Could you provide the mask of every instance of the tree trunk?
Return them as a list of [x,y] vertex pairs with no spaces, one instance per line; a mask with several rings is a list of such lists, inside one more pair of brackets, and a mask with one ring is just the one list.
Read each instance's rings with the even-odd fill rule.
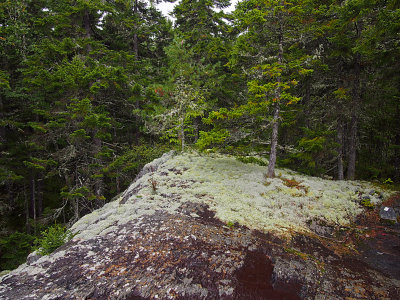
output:
[[[104,205],[103,194],[104,190],[104,186],[103,177],[97,177],[95,180],[94,188],[95,190],[96,201],[95,208],[98,208],[103,206]],[[102,147],[102,142],[100,139],[96,138],[94,140],[95,150],[94,148],[94,153],[96,154],[100,152]],[[101,164],[101,162],[98,163]]]
[[[268,178],[272,178],[275,177],[275,168],[277,156],[278,134],[279,127],[280,107],[281,86],[280,88],[281,79],[278,75],[277,80],[277,87],[275,91],[275,99],[274,112],[272,129],[271,144],[271,148],[269,161],[267,175]],[[279,42],[278,61],[281,65],[283,61],[283,29],[281,24],[280,29],[279,38]]]
[[26,188],[26,184],[24,181],[24,201],[26,218],[25,219],[26,233],[30,234],[31,232],[31,228],[29,220],[30,213],[29,208],[29,203]]
[[75,221],[78,220],[79,220],[79,215],[80,217],[79,210],[79,201],[78,199],[74,199],[74,204],[73,202],[74,210],[74,217]]
[[[349,180],[355,180],[356,162],[357,145],[358,141],[357,139],[358,133],[358,121],[360,106],[360,100],[361,96],[360,89],[361,60],[361,55],[357,52],[354,59],[354,71],[352,83],[352,94],[351,92],[352,100],[351,123],[350,122],[349,147],[348,161],[347,178]],[[358,39],[360,38],[362,29],[362,25],[359,20],[355,25],[356,34]]]
[[37,180],[37,213],[37,217],[41,217],[41,216],[43,212],[43,188],[42,190],[43,182],[42,184],[43,179],[41,178]]
[[34,175],[32,171],[31,178],[31,192],[30,205],[32,217],[34,221],[34,233],[36,236],[36,180]]
[[136,19],[136,26],[133,39],[133,43],[135,58],[135,60],[138,60],[138,33],[137,35],[138,30],[138,26],[137,22],[138,16],[138,4],[137,0],[135,0],[134,5],[134,15]]
[[116,178],[116,188],[117,196],[120,192],[120,181],[118,175]]
[[343,122],[342,120],[338,120],[337,135],[337,141],[339,145],[338,150],[337,148],[338,153],[337,162],[337,179],[339,180],[343,180],[344,178],[343,158],[343,134],[344,130],[343,126]]
[[275,167],[277,155],[278,134],[279,124],[279,119],[280,107],[278,102],[275,103],[274,114],[272,131],[271,144],[271,148],[269,162],[267,176],[268,178],[272,178],[275,177]]
[[[5,127],[6,126],[0,126],[0,143],[6,144],[5,137],[6,137],[5,132],[6,134]],[[4,112],[3,114],[4,109],[2,95],[0,95],[0,119],[3,120],[4,120]]]
[[86,9],[84,13],[83,20],[83,25],[85,32],[85,37],[87,38],[91,38],[91,34],[90,21],[90,15],[88,10]]
[[[135,125],[136,123],[135,139],[136,145],[139,145],[140,143],[140,119],[138,115],[135,115]],[[140,101],[138,100],[136,100],[136,109],[139,110],[140,108]]]
[[358,122],[357,118],[354,114],[351,119],[350,130],[349,149],[348,160],[347,179],[350,180],[354,180],[355,178],[356,153],[357,149],[357,133],[358,129],[357,128]]
[[[75,198],[74,200],[73,198],[73,207],[75,221],[79,219],[79,199]],[[78,162],[76,162],[75,167],[75,186],[80,186],[78,168]]]
[[[83,25],[85,32],[85,37],[88,39],[92,38],[91,37],[90,19],[90,15],[88,10],[86,9],[84,13],[83,20]],[[87,46],[87,52],[89,53],[92,49],[91,45],[89,43]]]
[[360,106],[360,56],[358,53],[356,56],[354,71],[354,78],[352,90],[352,108],[350,124],[349,141],[348,165],[347,174],[347,180],[355,180],[356,163],[357,145],[358,141],[357,136],[358,138],[358,118]]
[[184,123],[185,117],[183,117],[181,121],[180,129],[181,141],[181,149],[183,153],[185,146],[185,140]]
[[400,105],[397,105],[396,110],[396,117],[397,115],[396,122],[394,128],[398,128],[396,130],[394,142],[395,145],[394,150],[394,157],[393,161],[394,171],[394,178],[393,178],[395,182],[400,182]]

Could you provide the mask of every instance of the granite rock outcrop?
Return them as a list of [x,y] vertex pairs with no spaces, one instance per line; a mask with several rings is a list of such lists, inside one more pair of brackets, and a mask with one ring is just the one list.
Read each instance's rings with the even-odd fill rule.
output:
[[[268,181],[263,175],[264,169],[260,166],[238,162],[233,157],[217,156],[202,156],[194,153],[177,155],[171,152],[146,166],[130,187],[115,200],[79,220],[71,229],[76,234],[74,238],[51,254],[32,260],[0,278],[0,299],[335,299],[339,298],[400,299],[400,279],[399,264],[400,234],[396,229],[379,227],[385,235],[375,235],[366,240],[366,226],[357,224],[364,209],[357,203],[362,195],[371,189],[368,183],[352,182],[340,183],[308,177],[283,169],[280,177]],[[377,249],[375,240],[384,237],[391,240],[387,248]],[[288,177],[296,186],[288,187],[285,182]],[[380,250],[380,264],[374,262]],[[380,190],[383,198],[391,196]]]

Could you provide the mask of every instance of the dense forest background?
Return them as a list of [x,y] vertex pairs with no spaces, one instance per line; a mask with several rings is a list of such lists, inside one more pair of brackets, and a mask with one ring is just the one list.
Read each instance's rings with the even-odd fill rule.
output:
[[179,0],[173,11],[174,23],[156,10],[158,1],[122,0],[0,0],[0,269],[15,268],[28,253],[35,237],[45,228],[54,223],[71,224],[85,214],[101,206],[126,188],[143,165],[173,147],[226,152],[240,157],[255,153],[271,158],[267,174],[273,177],[275,164],[317,176],[329,176],[335,179],[364,179],[397,184],[400,180],[400,6],[397,0],[266,0],[241,0],[229,15],[222,10],[230,5],[228,0]]

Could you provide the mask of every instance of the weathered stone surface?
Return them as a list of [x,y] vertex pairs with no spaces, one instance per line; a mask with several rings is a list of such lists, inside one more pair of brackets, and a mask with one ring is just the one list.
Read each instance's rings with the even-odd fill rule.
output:
[[35,252],[30,253],[27,258],[26,264],[29,265],[33,264],[35,262],[40,258],[43,256],[39,254],[38,255],[37,251],[33,251]]
[[[0,292],[0,299],[175,299],[312,299],[320,294],[326,298],[344,295],[351,297],[366,296],[373,299],[378,293],[386,293],[387,299],[395,299],[400,295],[396,289],[400,281],[390,279],[356,261],[347,267],[338,256],[314,239],[303,240],[295,239],[288,244],[276,237],[240,227],[231,229],[222,226],[205,218],[195,218],[180,214],[174,215],[158,210],[155,214],[138,218],[104,235],[86,240],[72,240],[50,256],[40,258],[30,266],[24,265],[1,279]],[[358,263],[359,269],[353,269]]]
[[[152,173],[157,171],[158,167],[167,161],[171,158],[172,158],[175,152],[174,151],[170,151],[170,152],[164,154],[159,158],[145,165],[136,177],[134,182],[136,182],[145,175],[149,173]],[[120,201],[120,204],[124,204],[127,200],[138,192],[142,187],[139,183],[133,187],[129,188],[126,192],[122,194]]]
[[320,236],[326,237],[330,237],[332,236],[334,232],[334,228],[333,227],[326,224],[317,220],[312,220],[309,226],[310,230]]
[[380,209],[380,218],[385,221],[394,222],[392,223],[397,223],[397,216],[395,211],[392,207],[382,206]]
[[[301,207],[307,203],[311,221],[331,213],[339,221],[345,214],[337,211],[342,205],[347,213],[363,211],[356,207],[357,196],[353,199],[356,189],[347,183],[335,186],[335,190],[326,190],[327,182],[315,180],[321,190],[312,186],[312,178],[305,178],[302,184],[308,189],[287,188],[277,178],[268,186],[262,184],[264,178],[258,166],[248,166],[227,158],[212,159],[192,155],[173,158],[170,153],[144,172],[121,197],[78,221],[71,229],[78,235],[52,254],[26,264],[0,278],[0,299],[342,299],[346,298],[367,299],[400,299],[400,273],[385,261],[376,267],[375,246],[364,242],[362,252],[355,251],[350,234],[336,237],[335,224],[327,223],[331,215],[323,219],[316,228],[327,234],[315,234],[307,228],[306,218],[299,220],[289,214],[302,213]],[[294,198],[273,217],[261,201],[270,201],[267,205],[284,204],[275,198],[282,190]],[[389,253],[387,248],[379,248],[388,260],[397,262],[395,248]],[[400,245],[399,233],[390,233],[391,245]],[[151,186],[151,179],[156,182],[155,190]],[[277,230],[269,230],[274,223]],[[320,206],[322,211],[314,211]],[[286,216],[285,222],[279,223]]]

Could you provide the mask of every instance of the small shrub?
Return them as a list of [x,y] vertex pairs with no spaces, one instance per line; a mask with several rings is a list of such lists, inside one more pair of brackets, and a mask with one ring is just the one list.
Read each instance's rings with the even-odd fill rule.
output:
[[362,199],[360,203],[361,203],[361,205],[367,208],[373,209],[374,207],[374,205],[369,198],[364,198],[366,199]]
[[35,244],[36,242],[38,253],[41,255],[47,255],[51,253],[66,242],[71,239],[74,235],[61,224],[56,224],[51,226],[47,229],[41,233],[41,237],[36,239]]
[[393,180],[391,178],[387,178],[387,179],[383,181],[383,184],[393,184]]
[[231,229],[233,229],[235,225],[233,222],[229,221],[225,224]]
[[25,262],[27,255],[31,252],[34,239],[35,238],[31,235],[23,233],[16,232],[8,236],[0,239],[0,270],[11,270],[17,268],[21,264]]

